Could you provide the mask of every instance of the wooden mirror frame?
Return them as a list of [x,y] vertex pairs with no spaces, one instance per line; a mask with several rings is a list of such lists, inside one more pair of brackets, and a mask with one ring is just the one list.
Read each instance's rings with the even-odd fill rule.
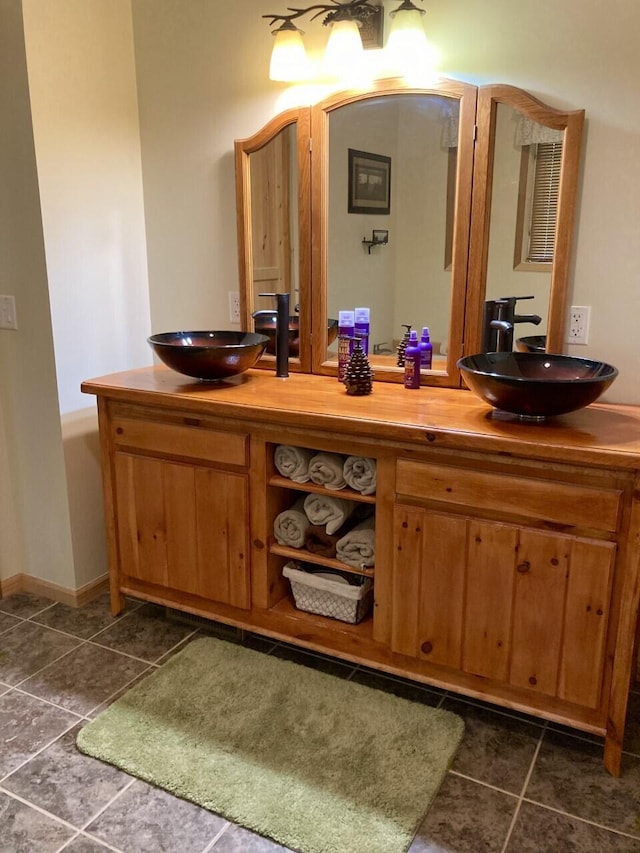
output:
[[[289,109],[276,116],[254,135],[234,142],[239,266],[239,291],[241,324],[243,329],[253,329],[254,293],[254,273],[252,236],[251,167],[250,155],[263,148],[288,127],[296,126],[297,177],[299,282],[300,307],[299,358],[290,359],[290,371],[311,373],[311,327],[312,321],[310,291],[311,200],[310,195],[310,107]],[[257,366],[274,368],[275,356],[264,355]]]
[[[251,154],[266,145],[288,126],[295,125],[298,175],[298,216],[300,319],[300,357],[289,362],[292,371],[337,375],[337,365],[327,362],[327,270],[328,126],[330,113],[343,105],[383,95],[440,94],[461,99],[454,233],[449,341],[446,371],[423,372],[421,382],[426,385],[458,386],[462,383],[456,363],[460,356],[480,352],[488,257],[496,114],[498,103],[510,105],[538,123],[565,132],[560,182],[554,262],[552,267],[547,330],[547,350],[562,353],[564,346],[569,281],[584,115],[584,110],[563,111],[550,107],[523,90],[502,83],[479,87],[457,81],[443,80],[432,88],[412,88],[401,80],[376,81],[369,89],[334,94],[314,106],[288,110],[271,119],[255,136],[235,141],[236,186],[241,322],[244,329],[253,329],[254,294],[251,201]],[[402,382],[402,373],[397,370],[376,370],[376,380]],[[275,357],[265,355],[257,366],[273,369]]]
[[554,258],[551,270],[551,281],[547,325],[547,352],[562,353],[565,348],[566,322],[569,281],[582,138],[585,110],[563,111],[550,107],[521,89],[503,84],[494,84],[478,88],[477,125],[477,138],[474,167],[468,290],[466,312],[465,355],[480,352],[482,337],[483,307],[486,291],[493,178],[495,133],[498,103],[510,106],[532,120],[547,127],[564,132],[562,164],[560,178]]
[[[457,386],[460,382],[456,363],[463,353],[463,342],[471,202],[471,184],[473,163],[474,127],[476,108],[476,87],[456,81],[444,80],[429,88],[415,88],[398,79],[378,81],[366,92],[355,91],[333,95],[311,109],[311,130],[313,142],[312,177],[312,282],[311,286],[313,327],[313,340],[319,342],[312,350],[312,372],[337,376],[337,363],[327,361],[327,229],[329,149],[329,118],[333,111],[353,103],[383,96],[437,95],[459,99],[460,106],[453,248],[452,253],[449,328],[445,371],[422,372],[421,384]],[[402,383],[403,371],[395,366],[386,368],[373,364],[376,380]]]

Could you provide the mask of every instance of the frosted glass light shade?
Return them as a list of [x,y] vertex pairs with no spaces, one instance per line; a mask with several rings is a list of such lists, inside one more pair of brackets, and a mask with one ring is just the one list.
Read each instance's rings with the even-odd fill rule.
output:
[[361,66],[363,54],[363,47],[358,25],[355,20],[339,20],[331,24],[331,31],[325,51],[323,62],[323,69],[326,74],[332,77],[348,77],[354,74]]
[[399,75],[409,76],[421,72],[432,71],[438,63],[438,53],[428,41],[422,21],[423,15],[419,9],[406,9],[395,13],[387,44],[387,51],[393,67]]
[[302,35],[299,29],[285,29],[276,30],[274,37],[274,41],[270,63],[270,79],[275,81],[288,82],[295,82],[308,79],[310,75],[310,65],[302,39]]

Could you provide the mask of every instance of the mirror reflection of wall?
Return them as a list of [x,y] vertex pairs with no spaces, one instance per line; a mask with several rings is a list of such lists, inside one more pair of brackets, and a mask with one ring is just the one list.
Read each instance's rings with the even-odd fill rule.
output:
[[[517,313],[538,315],[543,318],[540,325],[518,324],[513,338],[546,334],[551,284],[552,260],[560,160],[562,155],[562,132],[549,129],[525,116],[507,104],[498,103],[496,113],[495,146],[486,291],[486,299],[514,296],[534,296],[517,305]],[[531,226],[537,219],[550,234],[541,236],[542,256],[530,250]],[[538,206],[533,201],[536,182],[536,169],[546,182],[544,193],[539,191]],[[551,156],[543,161],[548,151]]]
[[260,297],[259,292],[285,292],[290,294],[291,310],[299,303],[298,258],[297,158],[296,154],[295,125],[289,125],[263,147],[250,155],[251,169],[251,211],[254,299],[254,310],[275,308],[273,299]]
[[[328,315],[337,318],[339,310],[361,306],[371,308],[370,349],[393,349],[403,331],[402,324],[409,323],[416,329],[429,325],[436,355],[439,343],[446,352],[451,304],[450,233],[453,222],[453,199],[451,195],[451,169],[454,175],[459,105],[457,99],[434,95],[409,94],[391,98],[380,97],[357,102],[332,111],[329,117],[329,175],[327,287]],[[388,215],[373,213],[348,213],[348,149],[354,149],[391,158],[391,209]],[[363,238],[371,239],[373,229],[389,230],[389,244],[369,251],[362,243]]]

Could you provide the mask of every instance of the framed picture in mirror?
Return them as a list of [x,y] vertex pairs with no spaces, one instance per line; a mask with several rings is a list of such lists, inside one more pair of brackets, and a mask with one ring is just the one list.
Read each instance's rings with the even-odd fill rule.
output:
[[357,213],[385,215],[390,214],[391,166],[391,157],[352,149],[348,149],[348,213]]

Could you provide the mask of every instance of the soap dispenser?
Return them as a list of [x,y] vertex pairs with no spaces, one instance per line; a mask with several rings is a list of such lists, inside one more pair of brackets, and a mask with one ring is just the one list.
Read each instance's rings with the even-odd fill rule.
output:
[[403,336],[397,348],[397,367],[405,367],[405,354],[406,348],[409,342],[411,328],[411,324],[402,324],[405,329]]

